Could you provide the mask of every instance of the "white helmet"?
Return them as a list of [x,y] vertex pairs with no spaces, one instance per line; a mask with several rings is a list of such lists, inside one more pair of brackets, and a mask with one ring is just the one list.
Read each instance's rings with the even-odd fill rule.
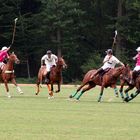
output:
[[136,51],[140,51],[140,45],[136,50]]
[[2,51],[8,49],[5,45],[3,48],[2,46]]

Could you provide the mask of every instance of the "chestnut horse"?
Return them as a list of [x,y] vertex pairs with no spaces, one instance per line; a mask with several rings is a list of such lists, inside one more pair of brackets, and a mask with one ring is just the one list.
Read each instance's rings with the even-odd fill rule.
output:
[[10,54],[7,64],[5,64],[2,71],[1,70],[0,79],[3,83],[4,82],[5,87],[6,89],[7,95],[10,99],[11,96],[9,92],[8,83],[10,81],[15,85],[19,93],[22,94],[23,93],[20,88],[17,84],[15,79],[14,70],[14,63],[19,64],[20,61],[19,60],[15,54],[13,53],[11,54]]
[[[98,102],[100,102],[102,97],[104,88],[111,87],[115,89],[116,89],[116,84],[117,80],[121,73],[122,74],[124,70],[125,69],[127,68],[123,66],[117,68],[111,69],[106,73],[102,76],[98,75],[92,80],[91,81],[91,76],[95,74],[94,73],[98,70],[93,69],[95,70],[91,70],[86,73],[82,82],[82,84],[77,90],[74,94],[70,95],[69,98],[74,98],[81,89],[82,89],[82,90],[78,97],[76,97],[76,100],[79,100],[83,93],[91,89],[92,88],[93,88],[97,85],[101,86],[100,96],[99,97]],[[87,85],[86,87],[84,86]],[[84,87],[86,88],[83,88]]]
[[124,92],[126,96],[126,98],[129,98],[128,91],[134,88],[134,85],[129,84],[130,80],[132,76],[130,75],[132,75],[132,71],[128,65],[127,64],[127,69],[125,69],[124,74],[123,72],[120,76],[120,87],[119,91],[122,98],[124,101],[125,98],[123,94],[123,89],[124,85],[127,85],[128,86],[126,90]]
[[[125,90],[125,92],[127,95],[125,99],[123,100],[127,102],[128,102],[135,98],[140,92],[140,72],[139,70],[135,76],[137,77],[134,79],[134,84],[132,85],[129,84],[128,88]],[[133,95],[133,93],[130,94],[132,95],[128,96],[128,92],[134,88],[135,86],[137,90],[136,91]]]
[[[49,92],[50,97],[53,97],[53,85],[55,82],[58,86],[58,87],[57,91],[54,92],[60,92],[60,87],[62,80],[62,69],[67,67],[67,66],[64,59],[62,57],[58,57],[58,60],[56,66],[53,66],[51,69],[49,76],[49,83],[47,83],[47,85]],[[44,76],[44,71],[46,68],[46,66],[44,66],[40,68],[38,73],[37,86],[37,90],[36,94],[37,96],[40,91],[40,86],[39,86],[42,81],[46,76],[45,74]],[[51,88],[50,86],[51,84]]]

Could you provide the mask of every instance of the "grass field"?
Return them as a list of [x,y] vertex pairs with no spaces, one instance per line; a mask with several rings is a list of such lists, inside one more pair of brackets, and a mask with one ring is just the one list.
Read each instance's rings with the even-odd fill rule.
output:
[[[12,96],[11,100],[4,96],[5,90],[3,85],[1,85],[0,89],[0,140],[140,140],[140,95],[135,99],[129,103],[122,103],[121,99],[114,96],[113,90],[109,88],[105,90],[102,103],[98,103],[97,100],[99,93],[99,88],[97,88],[88,92],[82,96],[80,102],[70,101],[67,100],[68,96],[76,90],[76,87],[72,86],[62,87],[61,94],[55,94],[55,98],[52,100],[48,100],[47,97],[48,96],[46,87],[42,87],[40,95],[36,96],[34,95],[35,91],[35,86],[21,86],[22,90],[24,91],[24,95],[19,95],[16,90],[11,84],[10,89]],[[111,102],[107,101],[112,98]]]

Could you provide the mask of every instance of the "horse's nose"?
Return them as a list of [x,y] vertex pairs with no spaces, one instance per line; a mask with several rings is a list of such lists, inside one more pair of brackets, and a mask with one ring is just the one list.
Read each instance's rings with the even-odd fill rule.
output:
[[20,64],[20,60],[18,59],[16,59],[15,63],[18,64]]
[[66,64],[62,66],[64,67],[62,68],[67,69],[67,65]]

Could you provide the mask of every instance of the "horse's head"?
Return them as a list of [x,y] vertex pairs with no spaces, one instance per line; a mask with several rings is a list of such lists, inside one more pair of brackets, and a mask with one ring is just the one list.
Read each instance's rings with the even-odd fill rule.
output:
[[125,66],[121,66],[116,68],[115,69],[113,73],[115,74],[113,75],[119,76],[120,74],[124,75],[128,75],[130,72],[130,67],[127,65],[123,65]]
[[122,72],[121,77],[124,79],[129,79],[131,76],[131,70],[129,65],[127,64],[126,64]]
[[17,57],[14,52],[12,52],[9,57],[9,61],[13,62],[14,63],[19,64],[20,62],[20,61]]
[[58,57],[57,67],[58,66],[62,66],[63,68],[67,68],[67,64],[66,64],[64,59],[62,58],[64,57]]

